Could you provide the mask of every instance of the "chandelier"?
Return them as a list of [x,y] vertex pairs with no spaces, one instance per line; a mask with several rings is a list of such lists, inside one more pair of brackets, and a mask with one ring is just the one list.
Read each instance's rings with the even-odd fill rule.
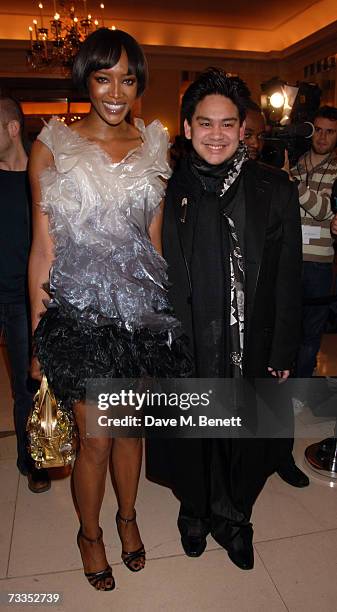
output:
[[104,27],[104,4],[100,4],[100,19],[93,18],[87,9],[87,0],[80,2],[70,2],[66,0],[53,1],[54,16],[50,21],[47,16],[43,14],[43,2],[38,3],[39,19],[33,19],[33,25],[29,26],[30,48],[26,54],[28,68],[34,70],[53,69],[68,72],[79,49],[81,44],[89,34],[100,27]]

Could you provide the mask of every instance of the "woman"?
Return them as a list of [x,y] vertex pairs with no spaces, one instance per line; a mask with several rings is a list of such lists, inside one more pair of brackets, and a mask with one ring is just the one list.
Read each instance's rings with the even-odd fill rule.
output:
[[[32,369],[36,378],[44,371],[57,397],[73,410],[79,432],[80,445],[73,471],[74,492],[80,518],[80,528],[77,538],[86,577],[97,590],[112,590],[115,585],[111,569],[106,559],[99,519],[109,459],[112,466],[118,505],[116,520],[122,547],[122,560],[131,571],[140,571],[145,565],[145,552],[137,526],[134,508],[140,471],[142,450],[141,439],[86,438],[85,415],[85,385],[87,379],[105,377],[180,376],[188,366],[179,324],[172,314],[167,300],[165,263],[161,256],[161,200],[170,170],[166,160],[168,136],[157,120],[146,128],[139,119],[134,126],[129,120],[132,105],[145,89],[147,72],[145,58],[137,42],[125,32],[102,28],[87,38],[75,60],[73,72],[75,84],[89,93],[92,108],[85,118],[69,127],[54,118],[43,129],[34,145],[30,163],[30,172],[34,205],[34,234],[29,270],[35,353]],[[51,300],[41,319],[46,294],[43,288],[50,271],[49,292]]]

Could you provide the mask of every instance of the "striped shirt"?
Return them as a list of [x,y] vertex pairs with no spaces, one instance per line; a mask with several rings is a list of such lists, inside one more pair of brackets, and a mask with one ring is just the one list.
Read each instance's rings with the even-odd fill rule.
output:
[[301,212],[303,251],[303,260],[328,263],[333,262],[334,252],[333,243],[330,231],[330,223],[333,216],[331,210],[330,197],[333,183],[337,178],[337,156],[335,152],[325,157],[321,163],[313,167],[311,166],[310,151],[300,157],[296,166],[291,169],[291,175],[298,181],[299,197]]

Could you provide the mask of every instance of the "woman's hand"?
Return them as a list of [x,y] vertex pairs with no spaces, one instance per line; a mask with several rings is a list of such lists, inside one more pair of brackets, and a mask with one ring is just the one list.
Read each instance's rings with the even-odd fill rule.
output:
[[34,356],[31,361],[30,372],[31,377],[36,380],[40,381],[42,380],[42,376],[40,363],[37,357]]

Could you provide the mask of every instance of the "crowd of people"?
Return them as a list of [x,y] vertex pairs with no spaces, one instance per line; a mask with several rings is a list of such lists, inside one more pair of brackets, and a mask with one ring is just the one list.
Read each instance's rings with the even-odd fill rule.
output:
[[[131,572],[144,570],[146,551],[137,525],[135,508],[142,457],[142,438],[87,437],[86,382],[92,378],[172,378],[287,379],[292,374],[306,378],[312,376],[327,316],[326,304],[307,304],[305,300],[328,295],[332,285],[333,236],[337,234],[337,216],[330,211],[330,193],[337,176],[337,109],[323,106],[315,116],[311,148],[288,173],[260,162],[266,122],[260,109],[248,96],[246,84],[216,68],[205,70],[187,89],[181,102],[185,138],[183,155],[176,156],[173,173],[168,161],[168,133],[157,119],[147,126],[139,119],[132,121],[132,106],[145,90],[148,78],[146,60],[138,43],[124,31],[101,28],[87,38],[75,59],[73,74],[75,85],[90,96],[91,110],[83,119],[68,126],[54,118],[45,125],[33,145],[29,160],[30,189],[27,178],[28,157],[22,143],[23,119],[19,104],[10,98],[0,98],[0,191],[2,218],[0,233],[0,323],[5,335],[12,373],[19,471],[28,478],[29,490],[38,494],[51,488],[47,470],[36,470],[27,450],[25,426],[32,403],[32,389],[28,383],[29,358],[31,379],[39,380],[44,373],[57,397],[74,415],[80,439],[72,474],[74,501],[79,519],[77,541],[86,578],[96,590],[111,591],[116,585],[106,554],[99,520],[108,470],[115,490],[118,508],[116,519],[122,550],[122,560]],[[151,479],[170,487],[181,503],[178,522],[183,549],[188,556],[197,557],[205,550],[208,533],[225,549],[234,564],[246,571],[254,566],[252,508],[268,477],[276,471],[290,486],[308,486],[308,477],[295,465],[292,455],[293,439],[192,439],[148,440],[147,473]]]

